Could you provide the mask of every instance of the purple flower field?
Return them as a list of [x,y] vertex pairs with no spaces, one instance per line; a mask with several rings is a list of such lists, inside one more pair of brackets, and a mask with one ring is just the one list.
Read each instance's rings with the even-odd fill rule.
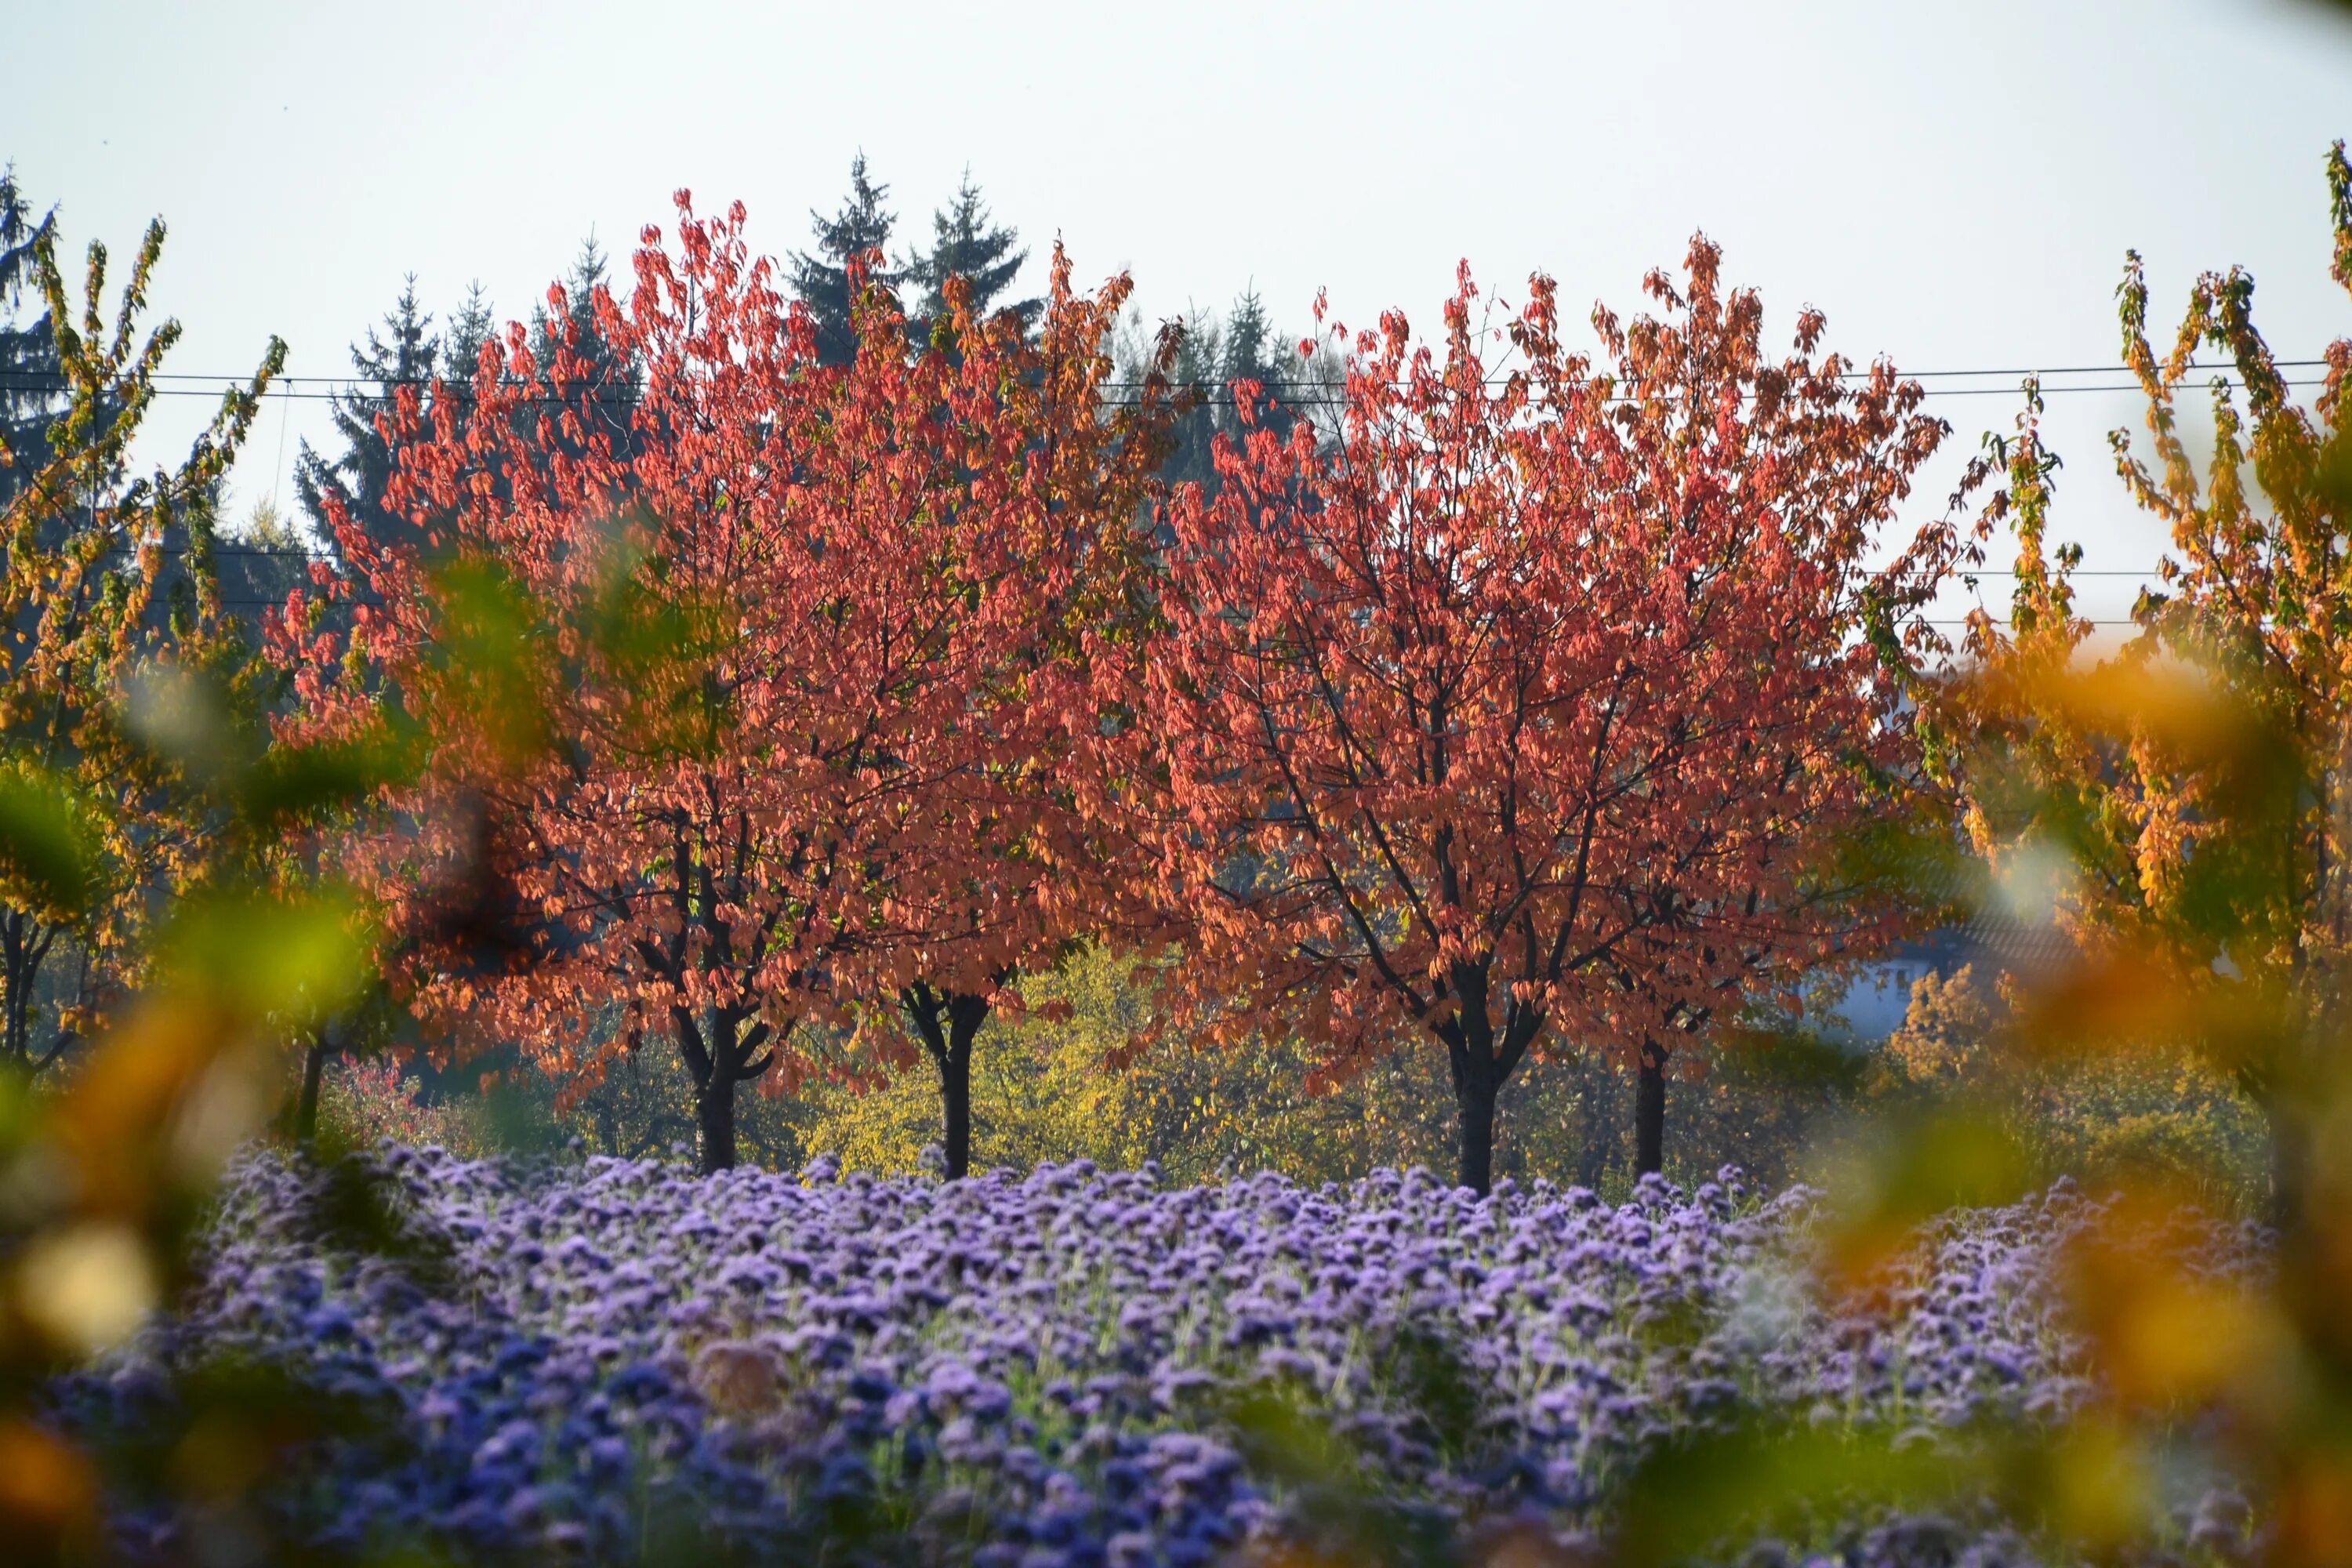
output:
[[[737,1170],[706,1181],[676,1165],[609,1162],[523,1172],[397,1149],[379,1164],[406,1240],[392,1249],[341,1244],[319,1226],[322,1177],[273,1155],[249,1155],[236,1171],[186,1310],[53,1394],[60,1418],[102,1439],[170,1426],[178,1389],[206,1367],[261,1368],[344,1422],[276,1465],[245,1534],[341,1556],[416,1550],[431,1560],[1186,1564],[1319,1543],[1326,1561],[1479,1561],[1503,1531],[1574,1550],[1606,1530],[1612,1486],[1658,1445],[1756,1415],[1924,1443],[1963,1421],[2045,1421],[2069,1411],[2088,1387],[2053,1279],[2052,1254],[2093,1206],[2071,1190],[1941,1223],[1882,1318],[1830,1316],[1805,1284],[1821,1200],[1802,1190],[1764,1200],[1731,1174],[1686,1194],[1654,1181],[1618,1209],[1580,1190],[1503,1186],[1485,1203],[1416,1172],[1310,1192],[1270,1175],[1181,1191],[1082,1164],[953,1184]],[[2035,1555],[2029,1542],[1978,1521],[1915,1517],[1834,1521],[1797,1549],[1864,1562],[2005,1562]],[[219,1521],[127,1496],[110,1510],[126,1556],[218,1559]],[[2177,1507],[2182,1552],[2213,1557],[2239,1530],[2226,1491],[2198,1482]],[[2236,1267],[2252,1243],[2217,1228],[2216,1255]],[[1782,1547],[1727,1542],[1727,1560],[1780,1558]]]

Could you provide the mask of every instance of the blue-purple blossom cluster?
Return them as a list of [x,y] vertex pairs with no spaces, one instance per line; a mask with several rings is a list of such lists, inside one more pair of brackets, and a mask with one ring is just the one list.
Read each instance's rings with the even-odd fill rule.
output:
[[[58,1391],[64,1418],[110,1431],[166,1426],[192,1368],[262,1365],[332,1408],[373,1415],[320,1438],[253,1496],[279,1538],[363,1553],[411,1542],[457,1560],[741,1560],[1134,1565],[1215,1563],[1373,1499],[1391,1539],[1461,1543],[1506,1528],[1573,1545],[1604,1525],[1611,1486],[1658,1442],[1759,1409],[1803,1422],[1929,1434],[1974,1419],[2059,1417],[2085,1394],[2081,1347],[2067,1330],[2051,1259],[2089,1205],[2067,1188],[2015,1207],[1953,1216],[1929,1235],[1885,1312],[1837,1318],[1805,1282],[1820,1202],[1801,1190],[1764,1201],[1729,1173],[1688,1193],[1650,1179],[1623,1207],[1541,1184],[1478,1200],[1416,1171],[1309,1191],[1269,1174],[1186,1190],[1080,1164],[952,1183],[738,1170],[703,1180],[675,1165],[602,1160],[535,1173],[394,1148],[378,1164],[411,1245],[383,1250],[321,1239],[320,1173],[270,1154],[240,1163],[186,1308],[122,1356]],[[2016,1538],[1885,1521],[1858,1523],[1844,1554],[1884,1561],[2007,1560]],[[203,1525],[183,1503],[121,1499],[113,1525],[131,1556],[179,1557]],[[1311,1464],[1266,1448],[1312,1433]]]

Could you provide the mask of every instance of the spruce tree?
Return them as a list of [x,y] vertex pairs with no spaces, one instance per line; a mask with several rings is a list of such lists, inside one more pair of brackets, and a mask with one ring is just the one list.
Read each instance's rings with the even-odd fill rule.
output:
[[443,342],[442,377],[452,385],[469,385],[474,379],[481,350],[496,334],[497,325],[490,301],[480,281],[470,282],[465,300],[448,320]]
[[[610,289],[609,260],[592,232],[585,239],[563,284],[565,316],[561,324],[544,305],[533,314],[531,351],[541,366],[553,367],[559,349],[567,349],[580,362],[578,377],[563,400],[585,431],[602,431],[620,454],[630,442],[632,408],[639,386],[635,368],[625,352],[604,337],[596,319],[595,296]],[[559,409],[533,410],[541,449],[551,450],[561,444]]]
[[[1237,297],[1222,321],[1214,311],[1194,309],[1179,320],[1181,331],[1171,380],[1195,402],[1173,422],[1162,477],[1171,484],[1196,483],[1213,492],[1219,486],[1211,452],[1218,434],[1238,441],[1244,432],[1231,390],[1236,381],[1258,384],[1257,426],[1286,437],[1297,419],[1312,417],[1316,403],[1336,392],[1336,366],[1330,361],[1301,359],[1293,342],[1276,330],[1260,295],[1251,287]],[[1117,348],[1123,376],[1131,383],[1141,380],[1150,354],[1140,331],[1130,331]]]
[[1313,420],[1318,401],[1335,396],[1342,384],[1329,358],[1302,358],[1295,338],[1277,331],[1254,285],[1237,297],[1224,324],[1218,363],[1218,427],[1238,440],[1244,429],[1229,390],[1237,382],[1252,382],[1259,387],[1257,425],[1286,439],[1298,419]]
[[382,506],[392,471],[391,454],[376,426],[376,416],[389,410],[398,386],[429,384],[438,367],[440,342],[431,331],[432,318],[417,301],[415,274],[409,274],[398,300],[383,318],[381,331],[371,327],[364,341],[352,345],[351,358],[361,384],[332,395],[331,418],[346,447],[342,454],[331,461],[313,449],[306,438],[299,447],[295,471],[296,494],[304,515],[321,536],[331,535],[326,498],[338,498],[354,523],[380,544],[403,540],[414,530]]
[[[68,406],[69,392],[50,313],[42,300],[38,279],[41,248],[55,242],[57,209],[53,204],[37,222],[10,166],[0,166],[0,447],[5,447],[8,462],[0,466],[0,505],[5,505],[54,455],[49,439],[51,423]],[[42,523],[41,545],[47,548],[89,521],[88,506],[74,501],[50,511]],[[101,392],[94,405],[101,426],[89,437],[94,446],[121,408],[113,395]],[[108,483],[120,475],[120,463],[105,476]]]
[[891,236],[895,216],[882,206],[889,186],[872,184],[862,150],[852,162],[850,191],[838,213],[829,220],[812,209],[813,230],[817,243],[814,252],[793,254],[793,291],[814,320],[820,360],[828,364],[846,364],[856,356],[856,338],[851,317],[852,300],[851,264],[864,263],[866,283],[896,289],[902,278],[879,259]]
[[46,309],[37,309],[28,321],[26,315],[36,245],[54,233],[55,206],[33,223],[30,205],[16,182],[12,166],[0,167],[0,445],[5,445],[10,461],[0,468],[0,501],[4,501],[47,457],[46,429],[62,397],[62,382],[51,323]]
[[222,533],[213,547],[215,577],[222,605],[248,629],[257,628],[261,618],[310,580],[310,563],[319,542],[297,513],[279,507],[272,497],[256,500],[245,517]]
[[1169,372],[1180,396],[1190,401],[1171,426],[1171,446],[1160,473],[1171,485],[1196,483],[1213,491],[1217,484],[1211,456],[1221,414],[1230,416],[1230,410],[1219,407],[1223,396],[1223,333],[1213,311],[1192,308],[1180,320],[1181,331],[1176,358]]
[[1268,395],[1276,395],[1286,389],[1288,378],[1296,372],[1295,353],[1278,341],[1262,299],[1253,286],[1236,299],[1224,325],[1221,370],[1225,383],[1246,379],[1260,383]]
[[1019,247],[1018,231],[1008,226],[997,226],[967,166],[952,203],[933,214],[934,240],[929,253],[913,252],[902,263],[903,277],[919,290],[919,319],[928,323],[946,310],[946,285],[950,278],[962,277],[970,290],[970,305],[975,318],[985,318],[1005,310],[1015,314],[1026,331],[1043,310],[1043,300],[1032,297],[1000,305],[1028,257],[1028,250]]

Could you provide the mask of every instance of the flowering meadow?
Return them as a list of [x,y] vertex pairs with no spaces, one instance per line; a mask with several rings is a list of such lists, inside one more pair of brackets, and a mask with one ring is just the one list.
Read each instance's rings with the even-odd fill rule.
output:
[[[1855,1456],[1854,1506],[1775,1542],[1727,1537],[1702,1552],[1717,1561],[1780,1561],[1793,1552],[1866,1563],[2042,1561],[2049,1552],[1959,1493],[1932,1511],[1871,1503],[1868,1454],[1934,1454],[1959,1428],[2054,1424],[2091,1393],[2053,1262],[2101,1206],[2066,1185],[2011,1207],[1956,1213],[1934,1224],[1869,1298],[1835,1310],[1810,1282],[1825,1215],[1819,1194],[1756,1194],[1732,1172],[1688,1192],[1650,1177],[1623,1207],[1541,1183],[1478,1198],[1418,1171],[1310,1190],[1270,1174],[1187,1189],[1081,1163],[945,1183],[842,1175],[828,1159],[793,1174],[608,1160],[525,1168],[389,1145],[367,1167],[394,1239],[355,1244],[333,1224],[338,1176],[268,1152],[240,1159],[183,1309],[51,1391],[58,1415],[100,1449],[176,1429],[178,1391],[224,1371],[289,1390],[318,1418],[216,1515],[175,1491],[109,1500],[113,1543],[128,1560],[718,1561],[1145,1565],[1240,1561],[1563,1563],[1617,1549],[1627,1486],[1708,1436],[1775,1422]],[[2172,1548],[2210,1561],[2245,1545],[2242,1506],[2210,1478],[2186,1477],[2170,1506]],[[2196,1242],[2213,1269],[2251,1268],[2261,1253],[2252,1232],[2211,1226]]]

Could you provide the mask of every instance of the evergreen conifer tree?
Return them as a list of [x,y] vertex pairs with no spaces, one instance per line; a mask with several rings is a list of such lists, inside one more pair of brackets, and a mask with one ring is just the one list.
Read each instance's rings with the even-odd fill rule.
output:
[[[391,310],[350,352],[358,384],[334,396],[332,419],[344,450],[331,458],[302,442],[295,468],[297,500],[303,516],[320,536],[327,532],[326,497],[335,495],[365,533],[381,543],[417,543],[412,525],[382,505],[391,476],[391,457],[375,424],[401,385],[415,385],[424,396],[436,381],[461,398],[472,382],[480,351],[498,330],[488,296],[477,281],[440,332],[420,300],[413,273]],[[533,351],[548,357],[565,336],[587,365],[575,408],[584,423],[593,421],[624,438],[635,383],[634,366],[595,330],[593,298],[609,277],[609,260],[592,234],[564,280],[567,330],[562,332],[545,305],[533,314]],[[558,421],[543,410],[528,416],[552,441]]]
[[[889,242],[896,216],[882,206],[889,186],[872,184],[863,151],[852,161],[850,191],[837,215],[829,219],[812,210],[813,231],[817,241],[815,251],[793,254],[793,291],[809,310],[815,323],[820,360],[827,364],[845,364],[856,355],[856,339],[851,321],[852,291],[850,275],[852,263],[877,257]],[[868,283],[895,289],[902,279],[885,265],[868,265],[864,276]]]
[[1171,375],[1181,395],[1191,400],[1171,426],[1170,449],[1160,472],[1171,487],[1193,482],[1213,490],[1217,481],[1211,458],[1213,438],[1219,428],[1220,402],[1223,399],[1223,331],[1213,310],[1192,309],[1181,319],[1181,335]]
[[281,604],[292,591],[309,582],[309,564],[318,542],[299,515],[279,507],[272,497],[257,499],[240,523],[215,550],[215,570],[221,604],[247,626],[256,625],[271,605]]
[[[1238,296],[1222,321],[1213,310],[1194,310],[1180,320],[1181,333],[1171,379],[1197,401],[1172,423],[1170,451],[1160,472],[1170,484],[1197,483],[1212,492],[1219,486],[1212,458],[1213,439],[1220,432],[1238,441],[1244,431],[1230,392],[1234,382],[1254,382],[1260,387],[1261,416],[1257,426],[1286,437],[1295,419],[1312,416],[1317,401],[1331,396],[1337,386],[1325,363],[1300,358],[1293,342],[1276,330],[1260,295],[1251,287]],[[1150,355],[1140,331],[1129,331],[1117,349],[1125,379],[1139,381]]]
[[[8,460],[0,466],[0,505],[5,505],[53,455],[48,435],[54,419],[66,409],[70,395],[50,312],[39,297],[39,247],[55,240],[57,208],[53,204],[37,222],[10,166],[0,166],[0,444]],[[45,548],[88,521],[88,508],[76,502],[50,510],[41,524]],[[121,409],[112,395],[100,394],[95,405],[101,421],[109,424]],[[119,473],[120,464],[104,478],[110,482]]]
[[432,319],[417,300],[415,274],[408,275],[398,300],[383,320],[381,331],[371,327],[364,341],[352,345],[351,359],[362,384],[333,395],[331,418],[346,447],[341,456],[331,460],[315,451],[306,438],[299,447],[295,470],[296,491],[301,510],[315,531],[325,536],[330,529],[326,502],[330,493],[339,498],[351,517],[370,537],[386,542],[404,537],[410,526],[383,509],[382,502],[391,477],[391,457],[374,421],[389,408],[397,386],[429,383],[438,368],[440,340],[431,331]]
[[[576,415],[583,430],[600,430],[612,441],[616,453],[624,452],[631,439],[631,409],[638,386],[635,368],[624,353],[603,337],[596,320],[595,294],[610,289],[609,259],[592,232],[585,239],[563,284],[566,320],[562,328],[544,304],[534,313],[532,325],[533,353],[541,366],[553,366],[558,350],[566,346],[582,363],[581,376],[565,402]],[[559,409],[537,410],[541,447],[550,450],[562,439],[557,433]],[[475,340],[472,351],[478,356],[480,339]]]
[[46,428],[63,394],[51,322],[45,309],[23,320],[36,244],[54,231],[54,206],[36,223],[11,167],[0,166],[0,444],[5,444],[9,462],[0,468],[0,502],[5,500],[46,455]]
[[984,318],[1003,310],[1013,311],[1027,330],[1044,308],[1042,299],[1027,298],[1003,304],[998,303],[1013,285],[1028,255],[1015,228],[996,224],[967,166],[953,201],[933,215],[934,241],[929,253],[913,252],[902,263],[902,274],[909,284],[920,289],[919,310],[923,322],[934,319],[946,310],[946,284],[951,277],[965,279],[974,316]]
[[495,317],[488,294],[478,279],[469,284],[465,300],[448,319],[443,342],[442,377],[455,386],[472,383],[481,350],[498,331]]
[[1279,342],[1261,297],[1252,286],[1236,299],[1224,324],[1222,369],[1223,381],[1250,380],[1261,383],[1268,395],[1279,395],[1296,371],[1296,353]]

